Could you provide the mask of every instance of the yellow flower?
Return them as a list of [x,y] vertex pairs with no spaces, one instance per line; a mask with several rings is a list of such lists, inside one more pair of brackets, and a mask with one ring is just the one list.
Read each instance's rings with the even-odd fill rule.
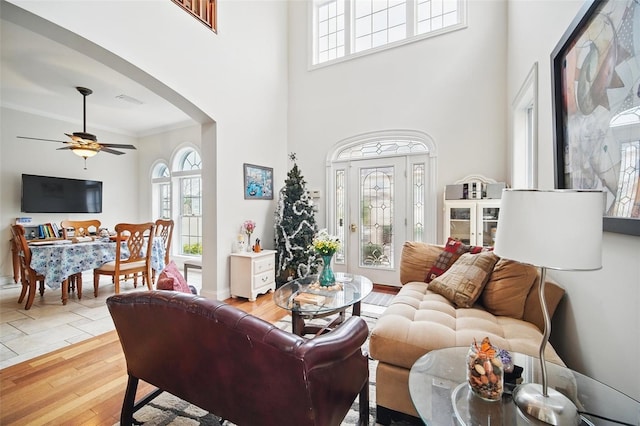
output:
[[326,229],[323,229],[318,232],[312,243],[313,248],[321,255],[332,255],[340,249],[341,245],[340,240],[335,236],[329,235]]

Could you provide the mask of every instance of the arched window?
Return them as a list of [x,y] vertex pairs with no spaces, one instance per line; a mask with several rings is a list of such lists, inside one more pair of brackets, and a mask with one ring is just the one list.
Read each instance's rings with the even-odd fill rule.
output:
[[179,249],[181,255],[202,255],[202,182],[201,175],[202,161],[199,153],[192,147],[179,151],[175,158],[172,172],[174,188],[174,197],[178,203],[175,207],[174,211],[178,212],[177,216],[176,227],[179,237]]
[[153,217],[165,219],[169,219],[172,217],[171,198],[171,178],[169,168],[163,161],[154,166],[152,174],[152,199],[153,205],[152,207]]

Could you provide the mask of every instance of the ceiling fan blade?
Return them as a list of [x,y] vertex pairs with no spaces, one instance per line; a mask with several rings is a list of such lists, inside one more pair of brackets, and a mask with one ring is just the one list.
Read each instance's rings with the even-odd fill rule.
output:
[[67,143],[67,141],[56,140],[39,138],[27,137],[21,136],[17,136],[17,138],[33,140],[44,141],[56,142]]
[[101,143],[99,142],[100,145],[104,147],[118,148],[121,149],[138,149],[134,146],[129,144],[119,144]]
[[105,152],[117,155],[122,155],[126,153],[112,149],[103,147],[100,151],[103,152]]
[[71,150],[75,148],[77,148],[77,146],[67,146],[65,147],[58,148],[55,150]]

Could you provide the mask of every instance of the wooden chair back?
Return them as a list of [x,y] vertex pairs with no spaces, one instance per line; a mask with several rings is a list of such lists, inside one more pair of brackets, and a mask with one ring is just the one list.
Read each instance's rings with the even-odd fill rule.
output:
[[169,262],[170,250],[174,225],[174,221],[170,219],[169,220],[159,219],[155,221],[155,236],[162,238],[165,250],[165,254],[164,259],[165,267]]
[[69,229],[73,230],[73,237],[84,237],[90,235],[90,228],[94,228],[94,232],[97,233],[101,225],[100,221],[96,219],[92,220],[85,220],[81,221],[67,220],[62,220],[61,225],[63,232],[63,238],[67,239],[71,237],[68,233]]
[[[151,222],[146,223],[136,224],[123,223],[117,224],[115,228],[116,234],[116,265],[137,262],[144,260],[149,266],[150,264],[155,224]],[[121,259],[123,241],[126,245],[129,252],[129,258]],[[115,269],[120,269],[117,265]]]
[[15,224],[16,225],[11,225],[11,229],[13,240],[13,245],[17,248],[19,256],[21,272],[23,274],[33,271],[30,266],[31,260],[31,252],[26,239],[25,235],[25,231],[23,226]]
[[36,288],[36,283],[40,281],[40,289],[41,295],[44,291],[44,277],[31,268],[31,250],[26,239],[23,226],[14,224],[11,228],[13,243],[16,248],[20,264],[21,280],[22,289],[17,303],[21,303],[27,295],[27,300],[25,306],[25,310],[29,310],[35,298]]

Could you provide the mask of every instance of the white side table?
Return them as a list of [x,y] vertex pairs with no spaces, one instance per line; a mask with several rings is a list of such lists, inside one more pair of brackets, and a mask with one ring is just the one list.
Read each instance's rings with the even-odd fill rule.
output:
[[247,298],[251,301],[255,301],[257,295],[269,292],[275,290],[275,250],[263,250],[259,253],[249,252],[232,253],[230,256],[230,289],[231,295],[234,299],[239,296]]

